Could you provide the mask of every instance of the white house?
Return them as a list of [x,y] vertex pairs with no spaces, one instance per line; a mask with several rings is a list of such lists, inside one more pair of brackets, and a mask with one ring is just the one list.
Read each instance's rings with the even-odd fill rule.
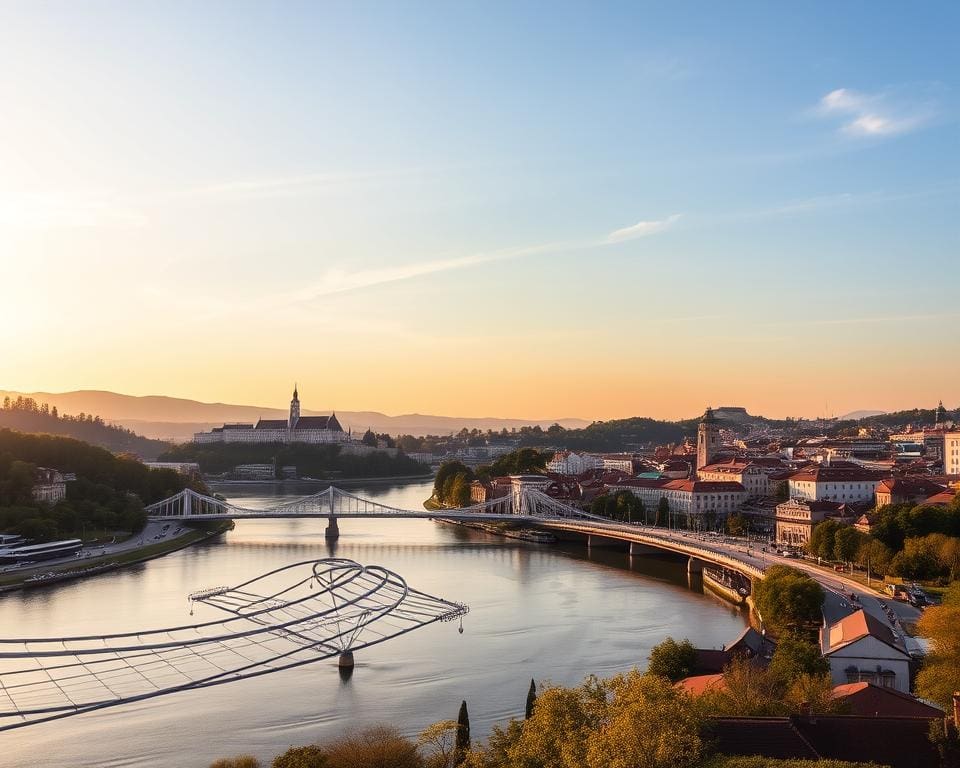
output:
[[598,457],[587,454],[579,454],[570,451],[562,450],[556,452],[546,465],[546,470],[557,474],[576,475],[603,466],[602,460]]
[[821,651],[829,663],[834,684],[838,685],[863,681],[909,693],[910,689],[910,657],[906,649],[903,638],[895,633],[886,623],[861,609],[828,626],[821,628]]

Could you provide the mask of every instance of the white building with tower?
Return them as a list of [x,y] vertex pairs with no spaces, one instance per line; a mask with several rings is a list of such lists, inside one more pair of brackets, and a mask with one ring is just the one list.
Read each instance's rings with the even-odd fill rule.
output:
[[288,419],[261,419],[255,424],[227,424],[207,432],[196,433],[193,439],[194,443],[299,443],[322,444],[346,444],[352,441],[351,434],[343,429],[334,413],[329,416],[301,416],[298,391],[295,386],[290,406]]

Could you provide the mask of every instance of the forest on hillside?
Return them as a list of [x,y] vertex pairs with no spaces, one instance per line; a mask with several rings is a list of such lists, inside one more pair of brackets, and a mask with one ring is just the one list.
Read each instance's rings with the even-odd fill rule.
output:
[[[116,456],[107,450],[65,437],[27,434],[0,428],[0,532],[14,533],[39,541],[77,536],[85,529],[135,532],[145,524],[144,506],[177,493],[189,485],[188,479],[171,470],[152,470],[134,458]],[[76,475],[76,479],[66,483],[66,499],[53,505],[35,501],[32,496],[35,468],[49,468]],[[206,490],[201,484],[195,490]]]
[[128,429],[106,423],[99,416],[82,413],[75,415],[60,414],[55,406],[51,407],[46,403],[40,403],[29,397],[5,398],[0,409],[0,428],[14,429],[23,432],[67,436],[118,453],[131,453],[144,460],[152,460],[170,446],[166,442],[141,436]]

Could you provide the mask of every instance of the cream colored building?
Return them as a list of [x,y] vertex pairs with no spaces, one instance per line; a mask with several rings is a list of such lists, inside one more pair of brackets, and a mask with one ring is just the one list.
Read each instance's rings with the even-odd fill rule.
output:
[[945,474],[949,476],[960,476],[960,431],[952,431],[944,433],[944,455],[943,457]]

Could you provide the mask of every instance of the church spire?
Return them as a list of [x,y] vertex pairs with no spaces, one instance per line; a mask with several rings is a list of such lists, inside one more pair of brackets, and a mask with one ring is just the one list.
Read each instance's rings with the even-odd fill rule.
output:
[[293,399],[296,400],[298,399],[298,388],[296,382],[295,385],[293,392]]

